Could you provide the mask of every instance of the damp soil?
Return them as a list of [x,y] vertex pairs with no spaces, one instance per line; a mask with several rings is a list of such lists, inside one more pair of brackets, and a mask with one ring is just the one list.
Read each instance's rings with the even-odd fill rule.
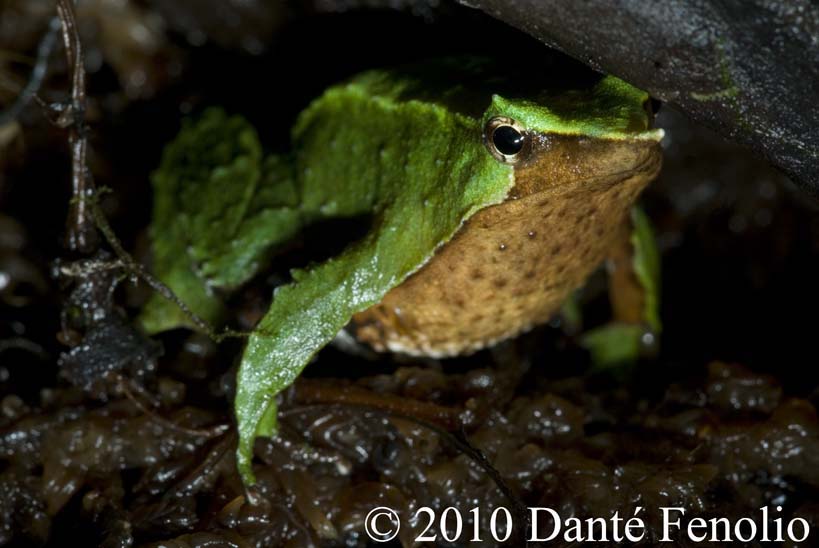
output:
[[[0,127],[0,546],[369,546],[363,519],[377,505],[396,509],[407,524],[391,545],[409,547],[426,522],[410,518],[421,507],[460,509],[467,532],[473,529],[471,508],[480,507],[480,530],[487,531],[493,508],[508,507],[520,526],[525,506],[550,506],[562,516],[592,517],[630,514],[640,505],[649,531],[643,545],[657,544],[659,507],[682,506],[700,517],[759,518],[760,506],[781,507],[780,518],[800,517],[819,528],[819,369],[815,349],[815,312],[819,307],[819,207],[761,159],[663,108],[656,123],[666,129],[664,172],[645,194],[643,204],[655,224],[663,261],[663,333],[657,357],[627,369],[595,371],[569,327],[557,320],[515,340],[469,357],[439,361],[359,354],[327,347],[282,399],[280,436],[256,441],[256,490],[246,493],[235,471],[235,431],[231,408],[239,340],[216,344],[201,334],[178,329],[150,340],[132,321],[150,290],[113,261],[111,250],[77,260],[61,247],[70,192],[66,135],[35,102],[13,123]],[[291,120],[324,86],[366,67],[462,51],[511,54],[533,62],[555,53],[477,12],[448,6],[375,12],[271,7],[258,3],[123,2],[86,1],[80,15],[88,72],[89,165],[98,185],[111,188],[101,205],[127,250],[149,267],[150,173],[184,115],[216,103],[250,118],[271,150],[285,146]],[[0,52],[25,56],[0,55],[0,109],[15,98],[51,13],[30,1],[0,3]],[[279,257],[277,265],[231,298],[232,326],[253,326],[290,265],[327,255],[340,242],[309,233]],[[52,57],[41,95],[44,102],[66,100],[66,68],[58,49]],[[587,325],[603,322],[609,312],[596,275],[584,293]]]

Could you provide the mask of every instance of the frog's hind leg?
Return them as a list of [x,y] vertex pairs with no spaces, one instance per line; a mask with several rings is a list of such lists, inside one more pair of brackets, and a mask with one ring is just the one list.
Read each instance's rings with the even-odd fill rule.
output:
[[616,240],[610,251],[606,262],[609,279],[609,297],[613,317],[611,323],[589,331],[581,339],[581,344],[590,351],[594,364],[603,367],[632,362],[642,357],[656,353],[661,324],[659,315],[660,260],[650,222],[642,211],[635,207],[628,218],[621,226]]
[[644,320],[644,313],[647,300],[644,287],[641,283],[635,268],[635,247],[632,241],[633,227],[630,220],[621,224],[618,230],[618,237],[607,258],[606,267],[608,277],[609,299],[612,310],[613,321],[628,324],[641,324]]

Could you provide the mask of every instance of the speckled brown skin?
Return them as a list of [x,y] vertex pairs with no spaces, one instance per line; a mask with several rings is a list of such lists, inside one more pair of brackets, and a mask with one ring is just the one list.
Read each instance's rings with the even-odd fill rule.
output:
[[548,320],[568,297],[621,241],[630,208],[643,188],[657,175],[661,164],[660,148],[657,142],[644,140],[621,141],[542,135],[534,137],[528,157],[515,166],[515,186],[504,203],[486,208],[472,216],[423,268],[387,294],[381,303],[355,316],[350,328],[357,339],[379,350],[438,357],[469,353],[519,333]]

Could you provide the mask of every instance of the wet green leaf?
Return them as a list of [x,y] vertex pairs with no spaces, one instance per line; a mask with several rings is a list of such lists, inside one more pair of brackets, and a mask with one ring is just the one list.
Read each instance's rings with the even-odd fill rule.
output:
[[[301,227],[296,193],[289,162],[277,156],[264,159],[256,131],[243,118],[227,116],[222,110],[210,109],[194,122],[187,122],[174,141],[165,148],[160,168],[153,174],[154,210],[151,231],[153,254],[153,272],[194,312],[210,323],[218,322],[222,314],[222,304],[217,292],[235,288],[257,272],[272,246],[293,236]],[[178,327],[194,327],[191,321],[174,303],[154,294],[143,311],[140,319],[147,332],[157,332]]]

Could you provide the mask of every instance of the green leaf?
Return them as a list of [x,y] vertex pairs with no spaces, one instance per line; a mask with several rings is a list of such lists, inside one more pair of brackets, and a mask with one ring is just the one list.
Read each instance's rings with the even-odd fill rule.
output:
[[[272,246],[293,236],[302,226],[289,159],[272,156],[263,161],[261,146],[255,130],[242,118],[229,116],[219,109],[208,109],[196,122],[186,122],[176,139],[166,147],[160,166],[153,175],[154,197],[154,212],[151,230],[155,275],[169,286],[192,311],[210,323],[218,322],[223,312],[218,292],[235,288],[258,271]],[[147,332],[157,332],[178,327],[194,327],[190,319],[173,303],[153,294],[142,313],[140,320]]]

